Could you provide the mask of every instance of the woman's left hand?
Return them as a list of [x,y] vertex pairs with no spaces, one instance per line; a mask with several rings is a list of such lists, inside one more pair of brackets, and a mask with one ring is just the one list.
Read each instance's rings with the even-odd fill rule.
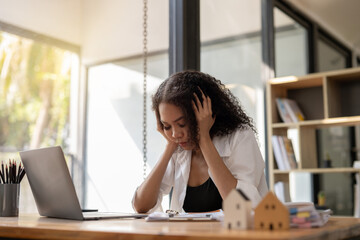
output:
[[204,94],[200,88],[198,89],[200,90],[202,97],[202,104],[197,96],[194,92],[195,102],[193,99],[192,105],[193,103],[193,107],[197,121],[199,130],[199,138],[204,137],[210,136],[209,134],[210,130],[213,125],[215,121],[215,117],[212,117],[212,108],[211,101],[210,97],[204,95]]

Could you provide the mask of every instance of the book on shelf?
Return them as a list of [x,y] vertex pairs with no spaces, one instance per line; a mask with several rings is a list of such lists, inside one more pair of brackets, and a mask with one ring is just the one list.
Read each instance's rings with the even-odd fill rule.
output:
[[280,136],[274,135],[270,138],[272,138],[272,143],[275,160],[277,164],[279,170],[290,170],[290,167],[286,164],[285,157],[280,141]]
[[289,163],[291,169],[297,169],[297,163],[296,159],[292,142],[288,137],[284,136],[282,136],[282,139],[284,143],[286,154],[287,160]]
[[296,101],[287,98],[283,98],[284,103],[285,107],[288,111],[293,122],[297,122],[305,120],[304,114],[303,113],[299,107]]
[[276,103],[278,111],[283,122],[288,123],[298,122],[301,121],[305,120],[305,117],[299,106],[296,101],[286,98],[276,98]]
[[276,98],[276,103],[279,114],[283,122],[288,123],[289,123],[293,122],[289,113],[285,106],[285,105],[282,99],[280,98]]
[[279,170],[286,170],[297,169],[297,163],[292,143],[292,140],[285,136],[272,135],[272,142],[275,160],[278,166]]
[[285,142],[284,140],[285,136],[277,136],[279,142],[282,155],[282,161],[284,162],[286,169],[286,170],[290,170],[292,169],[288,155],[288,153],[286,147]]

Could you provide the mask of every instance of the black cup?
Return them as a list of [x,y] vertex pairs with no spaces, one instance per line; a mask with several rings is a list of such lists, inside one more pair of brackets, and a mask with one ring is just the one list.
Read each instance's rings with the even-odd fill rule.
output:
[[0,217],[17,217],[19,214],[19,202],[20,188],[20,184],[0,184]]

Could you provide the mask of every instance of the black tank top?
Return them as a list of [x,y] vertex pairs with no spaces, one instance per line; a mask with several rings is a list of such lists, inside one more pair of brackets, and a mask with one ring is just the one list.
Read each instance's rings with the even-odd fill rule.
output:
[[183,206],[184,212],[205,212],[217,210],[222,208],[222,198],[217,188],[210,177],[207,181],[201,185],[195,187],[187,186],[186,194]]

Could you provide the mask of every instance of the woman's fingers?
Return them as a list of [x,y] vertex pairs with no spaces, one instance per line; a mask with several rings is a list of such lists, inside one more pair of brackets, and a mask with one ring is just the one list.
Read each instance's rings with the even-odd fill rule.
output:
[[[204,134],[208,133],[213,125],[215,120],[216,119],[212,117],[212,105],[210,97],[205,95],[203,91],[199,88],[199,90],[201,94],[197,95],[199,94],[194,93],[194,99],[192,102],[193,107],[195,115],[197,120],[200,133],[200,134]],[[200,101],[200,97],[201,99],[203,101]]]
[[201,90],[199,86],[198,88],[201,93],[202,103],[199,99],[199,98],[195,92],[194,94],[196,102],[196,106],[198,111],[205,110],[203,111],[207,114],[211,114],[212,116],[212,109],[211,100],[209,96],[205,96],[205,95],[202,90]]
[[199,86],[198,88],[201,94],[202,100],[202,107],[206,109],[207,111],[207,104],[206,99],[207,99],[205,95]]
[[195,103],[196,107],[197,111],[198,110],[199,112],[202,107],[202,105],[197,95],[195,94],[197,93],[193,93],[195,98],[195,102],[194,101],[193,99],[194,104]]
[[207,96],[207,105],[208,111],[212,116],[212,107],[211,100],[209,96]]
[[199,111],[193,99],[192,104],[192,105],[196,119],[200,118],[199,117],[198,114],[199,116]]

